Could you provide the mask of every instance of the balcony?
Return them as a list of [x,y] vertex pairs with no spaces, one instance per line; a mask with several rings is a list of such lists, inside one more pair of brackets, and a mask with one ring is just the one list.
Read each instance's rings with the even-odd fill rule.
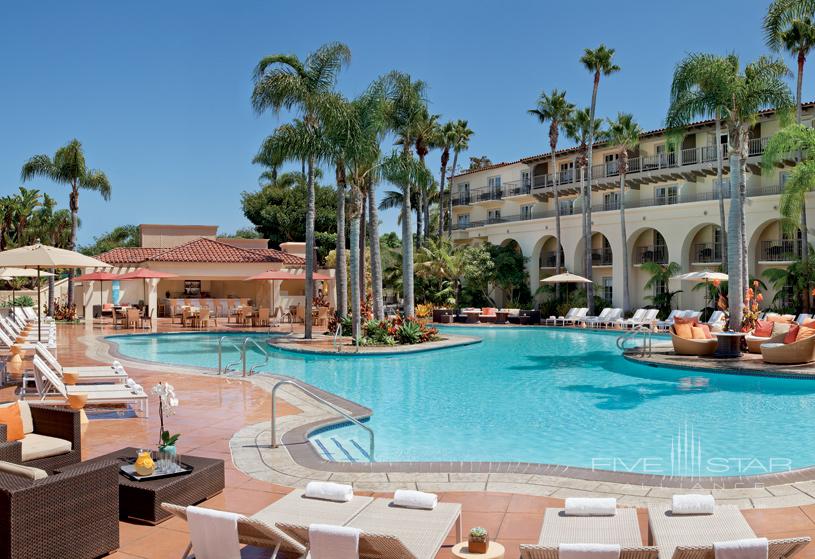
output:
[[722,259],[722,248],[720,243],[698,243],[693,245],[693,250],[691,260],[692,264],[702,264],[719,263]]
[[613,262],[612,257],[612,253],[610,248],[591,248],[591,254],[592,262],[594,266],[611,266]]
[[[540,258],[540,268],[556,268],[556,251],[542,251]],[[561,265],[563,265],[563,259],[561,259]]]
[[494,201],[499,201],[503,199],[504,195],[504,189],[501,187],[493,187],[491,188],[485,188],[476,190],[472,193],[475,203]]
[[779,240],[766,240],[760,241],[759,250],[759,262],[791,262],[801,257],[801,240],[781,239]]
[[650,262],[653,262],[661,264],[668,264],[668,252],[666,246],[656,245],[658,246],[646,246],[636,247],[634,258],[634,264],[639,265]]
[[469,205],[471,202],[471,198],[469,194],[460,193],[458,194],[454,194],[452,198],[452,205],[455,206]]
[[506,182],[503,186],[506,192],[507,197],[530,195],[532,191],[531,183],[528,181],[519,181]]

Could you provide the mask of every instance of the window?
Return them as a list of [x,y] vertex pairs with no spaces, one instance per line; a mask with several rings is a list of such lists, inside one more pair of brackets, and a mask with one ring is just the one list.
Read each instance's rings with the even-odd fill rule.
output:
[[567,183],[572,181],[574,174],[574,160],[569,162],[560,164],[560,176],[559,178],[561,183]]
[[610,154],[607,154],[604,156],[604,160],[606,172],[606,176],[613,176],[619,174],[619,163],[618,161],[619,157],[619,153],[614,153]]
[[530,205],[525,205],[521,206],[520,211],[520,220],[527,220],[532,219],[533,205],[529,204]]
[[459,204],[466,205],[470,203],[470,187],[469,183],[460,183],[458,186],[458,198]]
[[605,193],[603,197],[603,209],[606,211],[616,210],[619,209],[619,192],[612,192],[610,193]]
[[530,175],[529,171],[522,171],[521,174],[521,185],[523,188],[527,188],[531,185],[530,179]]
[[656,281],[654,284],[654,297],[659,296],[667,293],[667,283],[664,281]]
[[501,217],[501,211],[498,209],[494,210],[489,210],[488,215],[488,220],[491,222],[495,222],[500,221]]
[[560,215],[569,215],[573,214],[573,200],[567,199],[559,199],[560,209]]
[[491,193],[495,193],[500,192],[501,186],[501,178],[502,177],[498,176],[488,178],[488,185]]
[[613,298],[613,286],[612,277],[602,277],[602,297],[609,305]]
[[656,205],[669,205],[678,203],[678,185],[671,185],[673,186],[657,187],[655,190],[655,199]]
[[465,227],[469,224],[470,216],[469,214],[462,214],[458,216],[458,225],[464,227]]

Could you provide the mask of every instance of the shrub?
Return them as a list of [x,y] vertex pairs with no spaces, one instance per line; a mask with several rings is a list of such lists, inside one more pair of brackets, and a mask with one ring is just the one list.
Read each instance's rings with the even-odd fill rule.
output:
[[417,322],[407,320],[400,325],[397,331],[397,338],[401,344],[416,344],[421,342],[422,333],[421,330],[421,325]]

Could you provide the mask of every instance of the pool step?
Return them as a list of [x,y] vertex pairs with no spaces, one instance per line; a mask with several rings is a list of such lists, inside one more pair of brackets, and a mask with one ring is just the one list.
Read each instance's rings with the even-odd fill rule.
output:
[[370,462],[371,460],[369,453],[355,438],[345,438],[329,432],[325,432],[311,437],[310,440],[315,449],[321,457],[330,462],[340,462],[361,463]]

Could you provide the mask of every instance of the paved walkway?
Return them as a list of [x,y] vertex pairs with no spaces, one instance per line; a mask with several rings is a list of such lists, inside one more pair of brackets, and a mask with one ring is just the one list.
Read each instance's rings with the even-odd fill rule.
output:
[[[178,445],[182,452],[226,459],[226,491],[205,502],[203,506],[251,514],[271,504],[295,486],[313,478],[351,481],[357,492],[386,495],[398,487],[412,487],[439,492],[442,500],[462,503],[464,527],[482,526],[507,547],[507,559],[518,558],[518,544],[537,541],[545,508],[561,505],[564,496],[591,494],[617,494],[625,504],[667,498],[668,492],[658,494],[653,490],[624,493],[607,484],[560,478],[521,477],[497,472],[469,476],[431,472],[407,476],[391,473],[354,476],[314,470],[316,474],[294,463],[286,449],[247,449],[246,441],[267,436],[269,412],[268,378],[259,376],[250,381],[203,376],[199,371],[127,362],[128,372],[147,389],[163,379],[174,384],[181,400],[177,415],[167,418],[168,429],[183,433]],[[755,490],[741,490],[741,494],[713,492],[720,499],[733,499],[745,506],[774,507],[744,510],[745,516],[759,535],[773,538],[808,535],[815,538],[815,500],[801,487],[786,485]],[[128,445],[153,447],[158,434],[158,414],[154,412],[149,420],[138,418],[93,418],[82,436],[85,459]],[[113,558],[179,558],[187,544],[186,525],[174,519],[153,527],[121,522],[121,549]],[[89,336],[83,326],[60,326],[59,358],[66,366],[104,362],[105,349],[96,339],[107,331],[97,329]],[[323,412],[289,393],[281,407],[282,423],[291,427],[321,418]],[[269,550],[246,548],[245,558],[269,557]],[[815,546],[811,546],[798,557],[815,559]],[[639,510],[643,535],[647,534],[645,510]],[[449,548],[442,549],[437,558],[451,558]],[[164,322],[160,326],[162,332],[177,328]]]

